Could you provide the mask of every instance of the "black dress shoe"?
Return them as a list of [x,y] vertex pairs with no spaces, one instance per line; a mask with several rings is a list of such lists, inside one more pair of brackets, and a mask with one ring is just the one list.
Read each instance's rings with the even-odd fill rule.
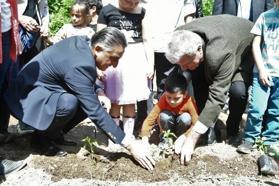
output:
[[75,146],[78,144],[76,142],[67,140],[62,136],[58,138],[53,140],[54,143],[58,145],[71,146]]
[[14,140],[15,136],[16,135],[8,132],[0,132],[0,144],[8,143]]
[[41,155],[52,156],[66,156],[67,154],[67,152],[63,150],[58,147],[48,138],[42,135],[38,134],[35,132],[32,137],[31,143],[31,147],[35,149],[35,151],[41,154]]
[[67,152],[61,149],[53,144],[50,144],[50,145],[46,147],[41,149],[41,154],[48,156],[56,156],[63,157],[67,155]]

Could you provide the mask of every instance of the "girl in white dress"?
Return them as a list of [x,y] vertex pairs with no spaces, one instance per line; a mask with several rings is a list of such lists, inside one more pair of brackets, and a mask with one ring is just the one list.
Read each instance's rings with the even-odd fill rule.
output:
[[119,126],[120,110],[123,105],[123,129],[126,134],[132,134],[134,129],[135,111],[135,104],[139,101],[147,100],[149,97],[150,91],[148,87],[148,80],[153,78],[153,67],[154,61],[153,51],[149,44],[148,39],[149,38],[145,29],[147,26],[147,21],[144,19],[145,15],[145,9],[139,5],[140,0],[133,0],[129,1],[125,0],[118,0],[115,5],[109,4],[103,7],[98,18],[97,31],[105,27],[109,26],[118,28],[125,34],[128,44],[126,49],[116,68],[108,68],[104,73],[105,92],[111,101],[111,105],[110,114]]

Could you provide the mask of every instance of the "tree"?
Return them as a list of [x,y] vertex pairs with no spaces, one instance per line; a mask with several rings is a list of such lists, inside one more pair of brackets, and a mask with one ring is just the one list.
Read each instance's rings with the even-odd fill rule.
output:
[[48,0],[48,3],[50,15],[50,21],[51,19],[50,26],[50,34],[52,35],[56,33],[65,23],[69,23],[70,21],[70,9],[73,4],[74,4],[75,0]]

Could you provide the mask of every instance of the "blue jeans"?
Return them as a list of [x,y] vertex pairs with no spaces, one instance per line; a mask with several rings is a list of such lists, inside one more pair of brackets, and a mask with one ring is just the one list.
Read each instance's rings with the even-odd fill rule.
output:
[[[244,140],[254,143],[256,139],[261,137],[261,131],[262,133],[262,137],[265,137],[264,144],[269,145],[273,144],[279,140],[279,77],[272,77],[273,83],[272,87],[264,86],[260,83],[259,74],[253,74],[253,83],[248,113],[245,131]],[[262,132],[262,126],[263,116],[265,113],[266,110],[267,117],[266,124],[266,130]]]
[[182,114],[177,116],[175,115],[171,112],[167,110],[163,110],[160,114],[160,125],[162,129],[162,130],[166,131],[169,130],[174,133],[177,137],[186,132],[187,130],[191,125],[191,115],[188,113],[182,113]]

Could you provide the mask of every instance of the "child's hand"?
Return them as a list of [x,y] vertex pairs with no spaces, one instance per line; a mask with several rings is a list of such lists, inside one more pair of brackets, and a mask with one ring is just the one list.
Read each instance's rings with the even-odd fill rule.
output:
[[268,86],[270,87],[272,84],[272,79],[271,77],[265,69],[261,69],[263,70],[259,70],[259,77],[261,83],[263,84],[261,85]]

